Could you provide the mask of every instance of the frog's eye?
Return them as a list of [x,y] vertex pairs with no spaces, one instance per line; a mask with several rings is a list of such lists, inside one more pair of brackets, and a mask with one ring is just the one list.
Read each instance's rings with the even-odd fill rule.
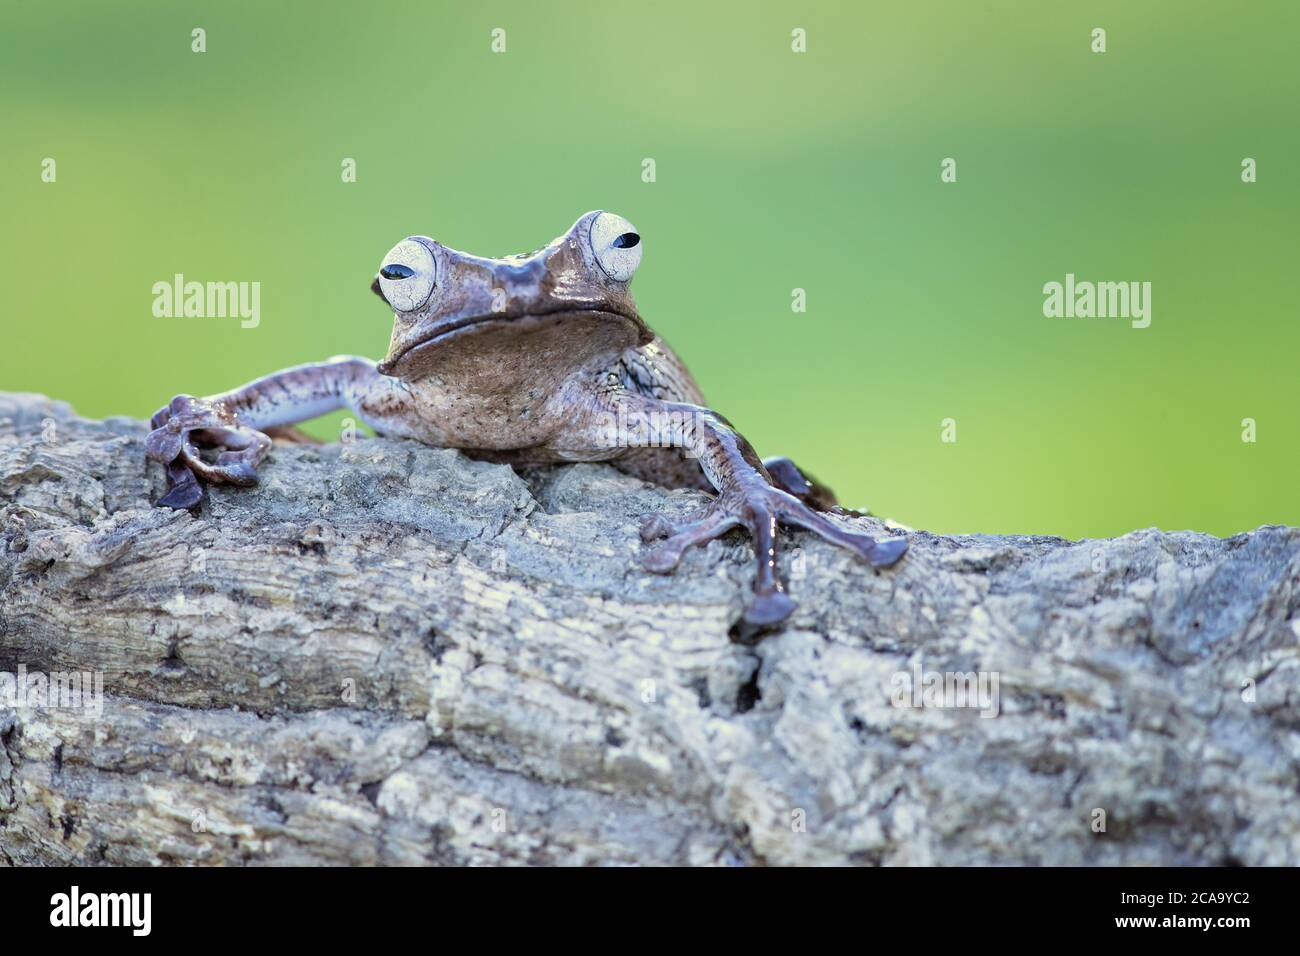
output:
[[594,256],[601,269],[612,279],[619,282],[628,282],[641,262],[642,246],[639,235],[633,225],[625,219],[613,213],[602,212],[591,221],[590,240]]
[[381,264],[377,281],[380,293],[393,308],[400,312],[410,312],[422,306],[428,299],[435,285],[435,260],[432,252],[425,244],[415,239],[406,239],[391,250],[384,258]]

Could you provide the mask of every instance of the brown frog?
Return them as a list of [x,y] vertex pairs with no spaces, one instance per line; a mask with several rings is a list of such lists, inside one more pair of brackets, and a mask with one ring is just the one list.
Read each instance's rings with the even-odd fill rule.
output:
[[749,530],[758,556],[757,576],[744,621],[755,629],[780,623],[793,609],[775,567],[778,522],[811,530],[876,567],[889,567],[905,553],[906,537],[879,539],[846,529],[827,515],[840,511],[831,492],[784,459],[760,460],[748,442],[719,414],[706,407],[699,388],[677,356],[643,323],[628,289],[644,251],[640,235],[627,219],[598,210],[584,215],[566,232],[535,253],[496,259],[461,253],[420,235],[403,240],[386,255],[371,288],[395,310],[389,353],[381,363],[350,356],[284,369],[226,393],[200,398],[180,394],[154,415],[146,453],[167,468],[169,489],[159,505],[191,509],[201,500],[201,481],[254,485],[256,467],[273,445],[270,435],[290,431],[292,424],[346,407],[378,433],[463,450],[471,456],[518,465],[605,460],[627,473],[662,485],[716,491],[711,503],[680,523],[657,513],[642,519],[642,540],[666,539],[644,555],[644,567],[659,574],[673,571],[686,548],[702,545],[738,526]]

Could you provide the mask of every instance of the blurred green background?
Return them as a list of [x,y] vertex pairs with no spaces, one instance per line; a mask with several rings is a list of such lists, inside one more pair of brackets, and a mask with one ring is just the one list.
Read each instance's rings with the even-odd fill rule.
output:
[[[211,393],[284,366],[340,353],[383,355],[392,317],[367,289],[381,256],[404,235],[421,234],[489,256],[536,249],[592,207],[621,212],[640,228],[647,252],[633,287],[644,316],[687,360],[711,401],[766,454],[787,454],[834,486],[845,500],[922,529],[1102,536],[1149,526],[1229,534],[1265,523],[1300,523],[1300,383],[1295,382],[1300,65],[1300,4],[1270,3],[739,3],[43,3],[8,0],[0,14],[0,162],[4,223],[0,239],[0,389],[48,392],[88,415],[148,415],[176,392]],[[1153,324],[1140,331],[1121,320],[1044,318],[1041,287],[1070,271],[1081,279],[1152,282]],[[154,319],[151,286],[180,272],[190,279],[262,282],[261,326],[243,330],[236,319]],[[1258,160],[1259,182],[1241,183],[1242,157]],[[1090,31],[1105,27],[1109,52],[1090,53]],[[942,158],[957,159],[958,182],[940,183]],[[792,28],[807,30],[807,54],[790,52]],[[207,53],[191,53],[192,28],[207,29]],[[42,158],[57,159],[57,183],[40,181]],[[506,29],[507,53],[490,52],[492,28]],[[356,158],[358,182],[341,182],[342,158]],[[1240,441],[1244,417],[1258,421],[1258,442]],[[807,289],[807,313],[791,313],[794,287]],[[942,419],[957,420],[957,443],[940,441]],[[644,157],[656,159],[657,182],[640,181]]]

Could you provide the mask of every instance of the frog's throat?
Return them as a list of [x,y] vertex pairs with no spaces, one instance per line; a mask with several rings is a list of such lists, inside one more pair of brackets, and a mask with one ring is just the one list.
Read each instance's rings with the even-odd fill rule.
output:
[[567,314],[585,316],[605,316],[630,323],[636,331],[638,346],[648,344],[654,337],[649,328],[638,315],[608,308],[584,308],[568,306],[542,312],[492,313],[462,317],[432,330],[429,334],[403,344],[377,365],[377,370],[384,375],[397,375],[402,361],[416,351],[435,344],[455,338],[476,327],[480,326],[543,318],[549,315]]

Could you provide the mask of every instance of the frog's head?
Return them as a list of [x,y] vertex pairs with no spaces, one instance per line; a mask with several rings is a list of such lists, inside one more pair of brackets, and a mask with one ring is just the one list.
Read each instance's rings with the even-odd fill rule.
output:
[[582,216],[568,231],[534,253],[497,259],[464,254],[421,235],[403,240],[385,256],[371,288],[394,309],[394,325],[387,357],[378,366],[382,373],[408,379],[447,374],[478,374],[506,362],[526,376],[543,369],[561,374],[596,361],[606,361],[626,349],[647,343],[654,337],[640,317],[627,287],[642,257],[641,237],[627,220],[609,212],[595,211]]

